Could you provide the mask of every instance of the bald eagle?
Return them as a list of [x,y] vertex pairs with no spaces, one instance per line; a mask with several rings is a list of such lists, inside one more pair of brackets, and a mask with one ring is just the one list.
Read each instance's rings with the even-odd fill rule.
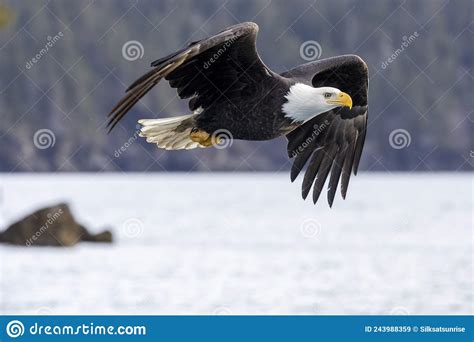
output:
[[291,182],[295,180],[308,161],[302,185],[302,196],[305,200],[312,187],[313,203],[317,202],[325,182],[329,178],[327,198],[331,207],[339,181],[342,196],[345,200],[351,172],[357,173],[366,134],[368,103],[368,67],[361,58],[355,55],[347,55],[324,59],[304,64],[281,74],[271,71],[261,60],[256,50],[256,37],[259,27],[254,23],[248,22],[232,26],[209,38],[193,42],[183,49],[155,61],[151,65],[153,69],[138,79],[126,90],[126,94],[110,112],[108,125],[109,133],[130,109],[163,78],[176,90],[180,98],[189,100],[190,114],[171,118],[138,120],[141,126],[140,135],[149,142],[168,150],[203,148],[219,144],[223,138],[220,133],[224,132],[233,139],[250,140],[270,140],[284,135],[288,140],[287,155],[294,160],[291,171]]

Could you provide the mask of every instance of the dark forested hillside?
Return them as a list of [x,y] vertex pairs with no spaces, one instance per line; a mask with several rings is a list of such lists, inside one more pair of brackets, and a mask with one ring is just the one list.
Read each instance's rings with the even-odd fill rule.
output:
[[[205,37],[238,22],[253,21],[259,24],[258,50],[265,63],[274,70],[281,72],[312,59],[351,53],[358,54],[368,62],[370,74],[369,127],[361,167],[365,170],[466,170],[472,168],[474,157],[472,142],[473,108],[472,1],[464,1],[270,1],[135,1],[117,0],[40,1],[12,0],[0,4],[0,171],[70,171],[281,170],[289,168],[285,138],[267,142],[234,142],[230,148],[171,152],[159,150],[136,136],[136,121],[141,118],[170,116],[187,113],[187,103],[177,99],[174,91],[164,83],[148,94],[111,134],[107,135],[104,125],[107,112],[113,107],[127,86],[149,68],[150,62],[175,50],[194,40]],[[305,55],[304,47],[312,44],[314,55]]]

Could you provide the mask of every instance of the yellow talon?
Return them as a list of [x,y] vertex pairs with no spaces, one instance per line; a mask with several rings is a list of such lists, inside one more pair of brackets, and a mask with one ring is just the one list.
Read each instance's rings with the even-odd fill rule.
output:
[[192,141],[197,142],[201,145],[207,147],[217,144],[221,141],[219,137],[214,137],[210,134],[202,130],[195,128],[191,129],[190,137]]

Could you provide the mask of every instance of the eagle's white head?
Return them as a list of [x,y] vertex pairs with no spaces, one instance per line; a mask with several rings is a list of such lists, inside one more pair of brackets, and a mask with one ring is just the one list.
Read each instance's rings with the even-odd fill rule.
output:
[[289,91],[284,97],[288,100],[283,104],[282,109],[286,117],[290,118],[294,121],[304,123],[315,116],[341,106],[352,108],[352,100],[349,95],[336,88],[330,87],[323,87],[317,88],[301,83],[296,83],[290,87]]

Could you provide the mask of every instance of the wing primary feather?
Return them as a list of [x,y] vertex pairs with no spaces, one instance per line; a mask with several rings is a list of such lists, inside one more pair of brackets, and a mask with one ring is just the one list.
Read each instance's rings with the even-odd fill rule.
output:
[[155,84],[150,84],[141,89],[136,92],[132,93],[122,105],[119,109],[114,115],[108,123],[106,128],[109,128],[108,132],[109,134],[112,130],[133,105],[135,105]]
[[312,149],[308,148],[301,153],[296,156],[292,166],[290,175],[291,181],[291,182],[295,182],[294,181],[300,173],[304,167],[304,166],[311,155],[313,151]]
[[152,67],[160,67],[161,65],[162,64],[167,62],[173,58],[177,56],[190,48],[193,44],[190,44],[190,45],[186,47],[172,53],[164,57],[158,59],[154,61],[149,65]]
[[108,114],[107,117],[116,116],[118,112],[120,112],[123,107],[132,99],[136,98],[148,84],[149,83],[145,83],[138,87],[137,87],[129,91],[119,102]]
[[357,175],[358,168],[363,148],[365,140],[366,132],[366,118],[365,116],[363,126],[360,128],[358,128],[358,132],[359,132],[356,145],[355,147],[354,158],[353,169],[354,175]]
[[140,85],[144,82],[149,78],[155,74],[159,68],[154,68],[139,78],[128,87],[125,92],[129,92],[130,91],[136,87]]
[[345,120],[338,120],[337,127],[337,133],[335,137],[336,142],[335,143],[338,147],[338,151],[334,159],[330,172],[330,176],[328,188],[328,192],[327,196],[329,207],[332,207],[335,195],[340,178],[341,173],[347,150],[348,145],[347,141],[351,124]]
[[131,97],[136,96],[136,93],[139,91],[136,89],[129,91],[126,94],[114,107],[107,115],[107,117],[110,117],[116,114],[118,109],[126,102],[130,100]]
[[153,73],[147,73],[147,78],[143,80],[141,84],[134,86],[114,108],[108,115],[109,121],[106,127],[109,128],[108,132],[109,134],[116,125],[130,109],[134,105],[152,88],[161,80],[161,78],[184,62],[187,55],[185,54],[178,58],[173,62],[162,68],[155,68]]
[[315,205],[319,198],[320,194],[328,175],[330,170],[336,153],[338,148],[334,145],[329,147],[328,151],[325,155],[320,167],[315,183],[313,190],[313,202]]
[[342,168],[346,153],[346,149],[344,147],[339,153],[333,163],[331,173],[329,184],[328,195],[328,202],[330,207],[332,207],[336,191],[339,181],[342,169]]
[[341,194],[344,200],[346,198],[347,190],[348,190],[348,186],[351,174],[351,170],[353,162],[354,156],[354,151],[355,141],[352,141],[347,148],[344,161],[341,178]]
[[315,178],[317,174],[322,161],[325,154],[325,149],[321,149],[314,152],[312,157],[309,163],[309,165],[305,173],[302,185],[302,196],[305,200],[313,184]]

